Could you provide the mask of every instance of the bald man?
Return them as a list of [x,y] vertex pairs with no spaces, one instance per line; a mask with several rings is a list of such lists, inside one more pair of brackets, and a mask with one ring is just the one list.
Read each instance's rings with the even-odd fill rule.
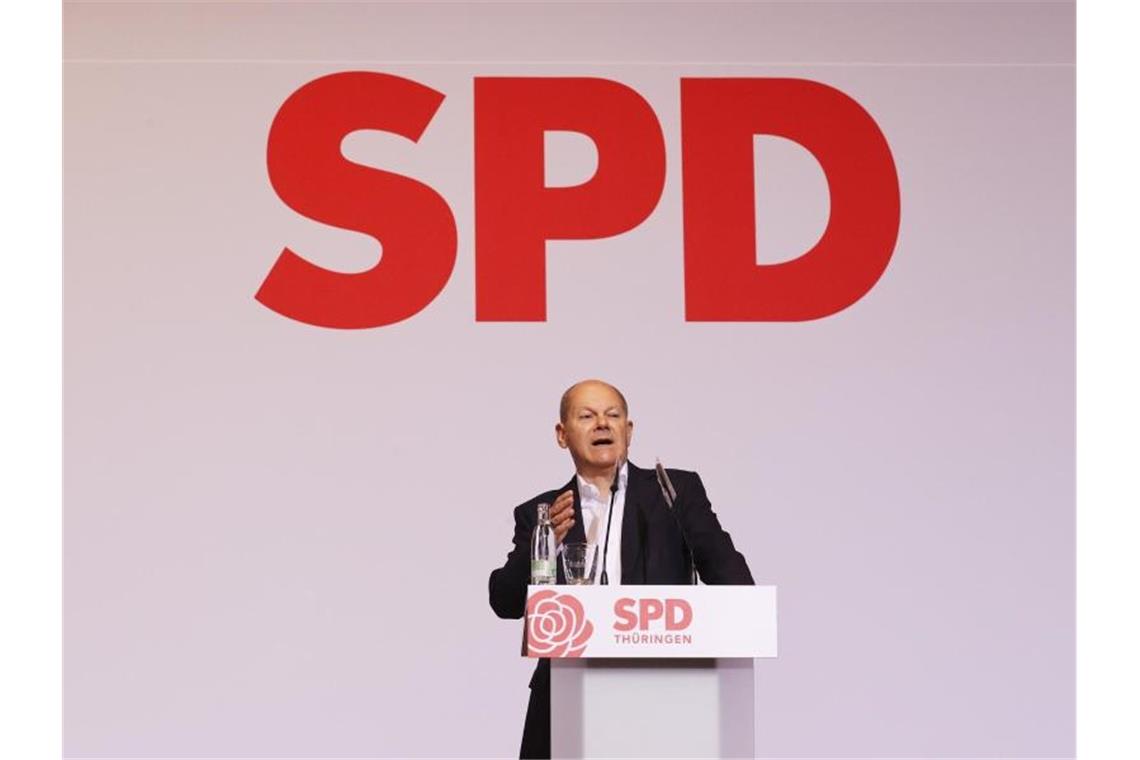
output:
[[[610,584],[689,584],[690,560],[681,529],[691,549],[692,560],[703,583],[749,585],[754,582],[746,562],[719,523],[697,473],[675,470],[667,471],[676,491],[675,516],[670,514],[653,470],[643,470],[627,460],[634,427],[625,397],[615,386],[600,380],[585,380],[570,387],[562,396],[555,436],[558,446],[569,451],[576,473],[563,488],[544,492],[515,508],[514,544],[504,565],[491,573],[489,581],[490,605],[499,617],[517,619],[523,617],[530,569],[530,543],[539,503],[549,503],[556,542],[587,542],[604,547],[607,529],[612,536],[605,566]],[[549,660],[541,659],[530,682],[531,691],[519,758],[550,758]],[[608,515],[614,482],[613,516]],[[565,582],[559,562],[558,583]]]

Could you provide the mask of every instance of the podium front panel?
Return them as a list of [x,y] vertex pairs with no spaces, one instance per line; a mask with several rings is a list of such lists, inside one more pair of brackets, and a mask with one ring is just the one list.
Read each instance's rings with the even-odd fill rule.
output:
[[563,758],[611,758],[752,757],[754,752],[754,691],[753,662],[749,659],[585,659],[563,658],[551,662],[551,756]]
[[555,658],[734,658],[775,657],[777,653],[776,590],[774,586],[550,585],[529,587],[524,624],[523,656]]

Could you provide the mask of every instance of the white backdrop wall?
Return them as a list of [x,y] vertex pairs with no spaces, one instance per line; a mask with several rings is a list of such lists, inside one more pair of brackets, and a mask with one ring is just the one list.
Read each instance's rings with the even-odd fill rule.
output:
[[[1071,2],[640,3],[135,3],[65,2],[65,237],[66,749],[69,756],[508,756],[517,752],[531,665],[518,657],[519,624],[496,619],[486,603],[486,577],[510,549],[512,506],[569,478],[570,461],[552,442],[558,394],[576,378],[602,375],[625,390],[635,424],[632,460],[700,470],[717,511],[760,582],[780,587],[780,657],[757,665],[757,753],[763,756],[1062,756],[1074,753],[1074,63]],[[837,87],[869,110],[888,140],[899,173],[902,219],[896,251],[882,279],[859,303],[829,318],[803,323],[692,323],[684,321],[678,80],[692,76],[801,77]],[[602,76],[632,86],[652,105],[666,138],[666,182],[658,208],[636,229],[612,239],[548,243],[546,322],[475,322],[472,103],[474,76]],[[252,298],[283,245],[330,269],[361,271],[377,260],[374,240],[298,216],[272,192],[265,165],[267,128],[288,94],[315,77],[343,70],[380,71],[416,80],[447,95],[418,144],[370,131],[344,141],[350,159],[420,178],[448,199],[460,233],[455,269],[443,293],[413,319],[372,330],[329,330],[287,320]],[[820,236],[828,217],[827,179],[811,155],[786,139],[757,138],[758,262],[793,258]],[[553,184],[584,181],[595,161],[590,141],[559,134],[548,139],[547,178]]]

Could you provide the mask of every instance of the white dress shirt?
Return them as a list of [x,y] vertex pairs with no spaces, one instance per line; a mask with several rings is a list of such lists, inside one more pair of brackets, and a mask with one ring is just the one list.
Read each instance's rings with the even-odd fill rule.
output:
[[[585,533],[587,542],[596,546],[598,566],[595,577],[595,585],[601,582],[602,558],[605,547],[607,522],[608,498],[603,499],[599,490],[579,475],[577,481]],[[614,512],[610,526],[611,537],[606,565],[609,585],[621,585],[621,550],[622,522],[628,475],[628,464],[624,462],[619,472],[618,487],[613,505]]]

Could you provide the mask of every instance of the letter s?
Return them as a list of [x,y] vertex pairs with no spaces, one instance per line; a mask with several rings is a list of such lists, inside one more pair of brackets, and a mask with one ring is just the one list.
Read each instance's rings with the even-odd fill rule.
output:
[[446,201],[429,186],[401,175],[357,164],[346,159],[339,148],[344,137],[355,130],[370,129],[387,131],[417,141],[444,99],[442,94],[413,81],[375,72],[340,72],[316,79],[299,88],[282,104],[270,128],[267,147],[267,167],[273,188],[288,207],[315,221],[368,234],[383,244],[382,258],[370,270],[354,273],[334,272],[307,261],[285,247],[255,296],[259,302],[288,318],[316,326],[351,329],[378,327],[407,319],[426,307],[444,287],[454,266],[457,243],[456,223]]
[[621,598],[615,601],[614,608],[614,613],[618,620],[614,625],[614,629],[620,631],[628,631],[633,629],[637,623],[637,615],[631,610],[635,605],[635,600],[631,598]]

